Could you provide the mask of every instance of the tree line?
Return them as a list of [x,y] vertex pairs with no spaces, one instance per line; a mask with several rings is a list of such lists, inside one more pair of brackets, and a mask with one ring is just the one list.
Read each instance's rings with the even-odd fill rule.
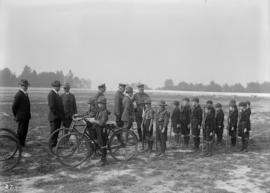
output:
[[52,81],[54,80],[58,80],[62,82],[62,83],[67,82],[68,82],[75,88],[91,88],[91,80],[83,79],[78,77],[73,74],[71,70],[66,74],[63,73],[63,71],[51,72],[44,72],[38,73],[30,67],[29,66],[25,66],[21,74],[17,76],[13,73],[11,71],[9,68],[5,68],[2,70],[0,70],[0,86],[5,87],[11,87],[18,86],[18,84],[19,80],[23,79],[27,79],[33,87],[50,87]]
[[231,85],[226,84],[222,85],[219,84],[212,81],[209,84],[205,85],[201,83],[196,84],[190,83],[188,83],[184,81],[180,82],[176,85],[174,83],[172,79],[166,79],[164,83],[164,86],[158,89],[167,90],[172,90],[193,91],[198,91],[219,92],[238,92],[259,93],[270,93],[270,82],[265,82],[261,83],[255,82],[250,82],[245,86],[241,85],[243,84],[238,83]]

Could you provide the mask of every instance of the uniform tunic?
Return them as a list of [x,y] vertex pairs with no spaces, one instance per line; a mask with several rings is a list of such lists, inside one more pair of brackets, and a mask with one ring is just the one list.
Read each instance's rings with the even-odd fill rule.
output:
[[[144,136],[147,141],[153,141],[153,128],[154,114],[155,114],[153,109],[151,108],[153,107],[149,107],[145,109],[143,120],[143,132]],[[150,126],[152,120],[152,124],[150,128]]]
[[118,127],[122,127],[123,125],[123,121],[122,123],[121,118],[123,111],[123,103],[122,103],[124,96],[124,94],[118,90],[115,95],[114,100],[114,114],[116,118],[116,122],[118,126]]
[[[166,109],[164,110],[159,110],[156,115],[156,130],[157,140],[160,141],[161,151],[163,154],[165,151],[166,147],[167,135],[167,131],[170,115],[170,114]],[[163,127],[165,129],[163,133],[162,131]]]
[[204,140],[208,142],[211,142],[213,140],[215,124],[215,110],[214,108],[210,108],[209,110],[208,108],[208,112],[205,115],[204,126],[203,130]]
[[[250,132],[249,123],[249,117],[250,115],[248,110],[243,110],[245,111],[240,112],[239,116],[238,129],[239,129],[238,134],[241,137],[248,138],[249,136],[249,130]],[[243,131],[246,129],[246,132]]]
[[190,116],[191,110],[189,105],[185,106],[182,106],[180,109],[180,117],[181,131],[182,135],[187,136],[191,135],[190,134],[190,128],[189,130],[188,126],[190,123]]
[[229,129],[229,135],[233,138],[237,137],[236,136],[237,125],[238,119],[238,112],[236,108],[235,109],[234,111],[229,111],[228,123]]
[[180,132],[180,126],[177,127],[177,125],[180,125],[180,110],[178,106],[177,106],[173,109],[171,117],[171,122],[173,130],[173,132],[179,134]]
[[194,106],[191,110],[191,114],[190,119],[191,123],[192,135],[195,137],[199,137],[200,135],[200,130],[199,126],[200,128],[202,121],[202,107],[201,109],[200,105],[196,105],[198,106]]
[[216,123],[215,128],[215,132],[219,140],[219,142],[222,138],[224,126],[224,113],[222,109],[216,111],[215,121]]

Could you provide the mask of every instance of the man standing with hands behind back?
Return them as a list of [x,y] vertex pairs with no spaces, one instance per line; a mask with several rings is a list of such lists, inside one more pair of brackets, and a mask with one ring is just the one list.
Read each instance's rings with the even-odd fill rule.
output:
[[28,80],[22,79],[19,84],[21,86],[20,90],[16,93],[12,107],[12,111],[16,121],[18,122],[18,126],[17,131],[18,138],[22,147],[25,147],[25,142],[28,130],[29,122],[31,115],[30,102],[27,91],[30,84],[29,84]]
[[[62,121],[64,117],[63,106],[61,98],[59,95],[59,93],[61,85],[60,81],[57,80],[52,83],[52,89],[48,95],[49,116],[49,120],[51,129],[51,133],[60,128],[61,124],[61,120]],[[51,139],[50,144],[48,144],[52,147],[55,147],[57,143],[58,133],[56,133]]]

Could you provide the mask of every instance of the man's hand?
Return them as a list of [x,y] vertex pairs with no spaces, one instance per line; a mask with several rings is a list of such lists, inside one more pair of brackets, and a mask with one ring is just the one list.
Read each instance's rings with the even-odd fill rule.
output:
[[165,127],[163,127],[161,131],[163,134],[165,131]]
[[180,127],[180,124],[177,124],[177,127]]
[[234,127],[233,126],[231,130],[234,131]]
[[246,127],[244,130],[244,133],[248,132],[247,131]]
[[201,126],[199,124],[198,127],[199,131],[201,128]]
[[210,136],[214,135],[212,134],[214,133],[210,132]]

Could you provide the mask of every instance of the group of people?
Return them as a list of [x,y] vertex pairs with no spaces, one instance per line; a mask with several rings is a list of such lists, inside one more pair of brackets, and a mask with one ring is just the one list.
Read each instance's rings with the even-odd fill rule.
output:
[[[193,97],[190,104],[190,98],[183,98],[181,102],[177,101],[173,103],[174,107],[171,113],[167,108],[166,101],[162,100],[158,103],[158,109],[153,108],[150,96],[144,92],[144,84],[137,84],[138,92],[134,94],[133,87],[120,83],[114,98],[114,113],[116,125],[126,129],[136,126],[139,141],[142,142],[142,147],[147,144],[146,151],[151,152],[153,147],[154,139],[154,129],[156,140],[159,144],[157,156],[165,156],[168,129],[169,123],[174,133],[175,145],[179,145],[182,140],[185,147],[189,147],[190,136],[193,135],[194,146],[194,150],[198,152],[200,145],[200,134],[202,129],[202,138],[205,144],[205,151],[203,151],[203,156],[211,156],[215,135],[217,145],[222,143],[224,127],[224,113],[220,102],[214,105],[212,101],[208,100],[202,109],[198,97]],[[60,95],[59,92],[62,84],[57,80],[52,83],[52,90],[48,93],[49,120],[51,129],[51,133],[60,128],[62,123],[64,127],[69,128],[72,121],[72,116],[77,114],[77,109],[75,96],[70,91],[70,83],[64,84],[64,93]],[[238,103],[239,111],[235,100],[231,100],[229,104],[229,113],[227,121],[227,128],[231,141],[231,146],[235,147],[238,134],[242,140],[241,151],[247,151],[248,146],[249,134],[251,128],[250,123],[251,110],[249,101],[242,102]],[[101,147],[106,146],[107,140],[106,132],[104,127],[110,114],[107,108],[107,100],[105,96],[106,88],[106,84],[98,85],[98,93],[88,101],[89,107],[86,114],[90,117],[95,118],[92,134],[96,137]],[[14,102],[12,106],[13,113],[18,123],[18,127],[17,134],[22,146],[25,146],[25,140],[27,133],[29,121],[31,117],[30,108],[30,103],[27,91],[30,84],[27,80],[21,80],[20,84],[21,88],[15,96]],[[58,134],[56,133],[50,142],[50,147],[55,147],[57,143]],[[103,149],[100,164],[106,165],[106,150]]]

